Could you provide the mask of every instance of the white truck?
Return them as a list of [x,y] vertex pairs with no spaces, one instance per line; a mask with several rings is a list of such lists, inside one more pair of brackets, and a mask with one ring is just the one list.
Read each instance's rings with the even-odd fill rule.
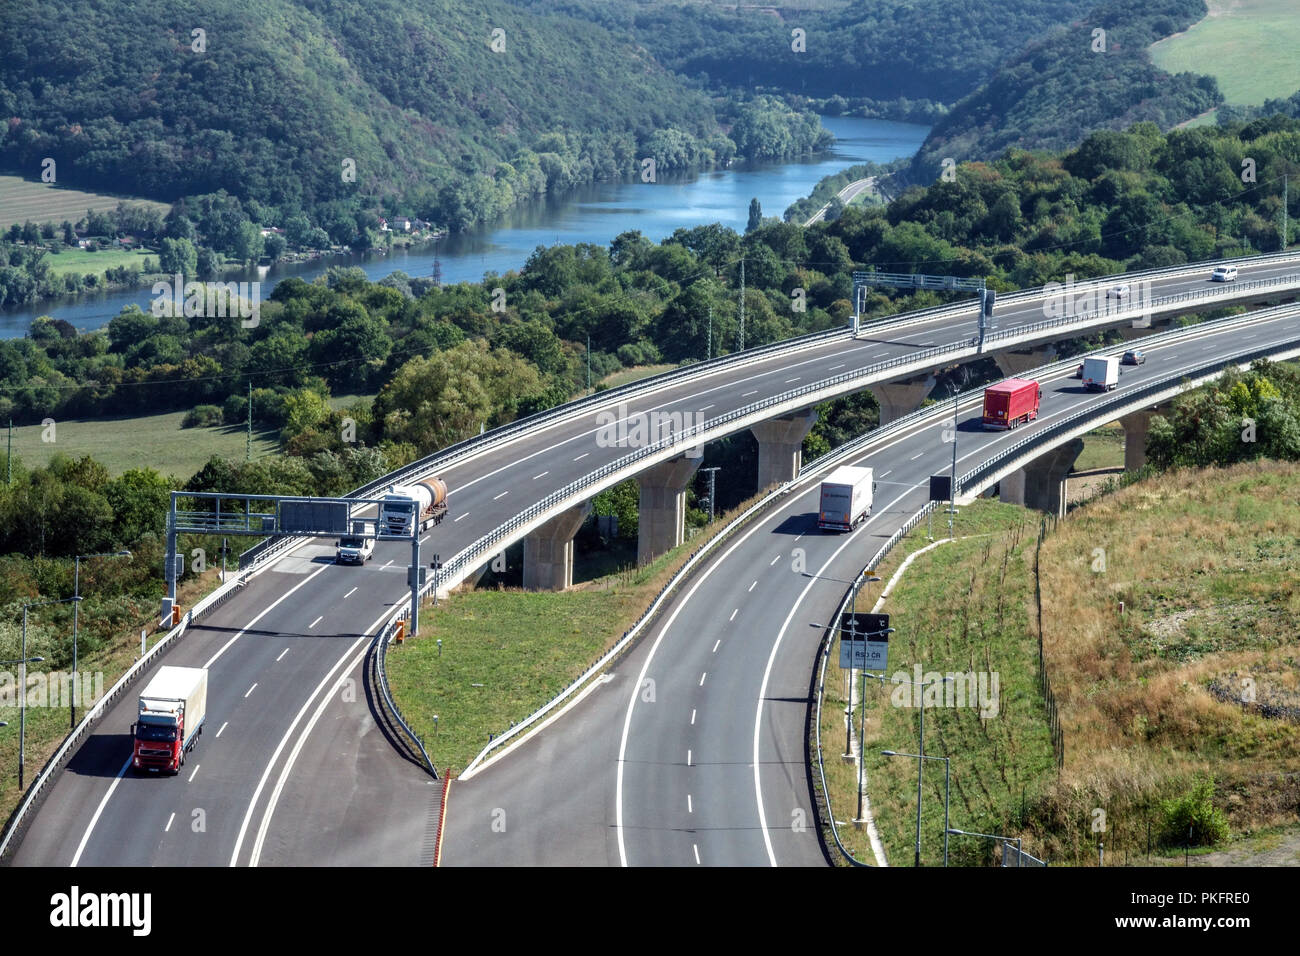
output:
[[137,721],[132,726],[134,745],[133,767],[138,771],[163,771],[178,774],[186,753],[194,747],[206,717],[206,705],[208,672],[206,668],[162,666],[140,694]]
[[365,535],[365,522],[353,522],[353,534],[340,538],[336,550],[336,564],[346,563],[363,564],[374,556],[375,538]]
[[431,525],[438,523],[446,513],[448,491],[446,483],[437,477],[405,485],[392,485],[381,498],[378,517],[377,534],[410,536],[412,532],[412,520],[418,521],[419,532],[423,532]]
[[818,521],[818,528],[825,530],[850,531],[860,521],[869,515],[873,500],[874,485],[872,469],[868,467],[840,466],[826,476],[821,485]]
[[1082,383],[1085,389],[1093,391],[1110,391],[1117,387],[1119,376],[1119,358],[1115,356],[1086,357],[1083,364]]

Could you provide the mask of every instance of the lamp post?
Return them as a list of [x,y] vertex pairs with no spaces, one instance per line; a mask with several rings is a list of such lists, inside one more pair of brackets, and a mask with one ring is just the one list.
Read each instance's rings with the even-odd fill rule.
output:
[[[124,549],[116,552],[85,555],[77,555],[74,560],[74,636],[72,679],[72,692],[70,696],[70,729],[75,729],[76,723],[76,708],[75,704],[79,686],[78,675],[78,656],[79,608],[80,601],[79,588],[79,560],[103,557],[123,557],[132,558],[129,550]],[[224,552],[223,554],[223,569],[224,567]]]
[[970,831],[965,831],[953,828],[946,831],[954,835],[964,835],[987,839],[1000,841],[1004,843],[1015,842],[1017,851],[1017,867],[1021,866],[1021,849],[1022,843],[1021,838],[1012,838],[999,835],[987,834]]
[[[923,759],[918,756],[917,809],[914,866],[920,867],[921,837],[922,787],[922,779]],[[921,696],[918,754],[924,754],[924,691]],[[918,682],[899,678],[888,678],[890,683],[901,683],[922,687],[926,686],[926,682],[922,681]],[[940,683],[951,682],[954,678],[943,676],[938,679]],[[880,679],[882,686],[886,679],[881,675]]]
[[925,755],[920,755],[886,750],[881,752],[883,755],[936,760],[942,760],[945,765],[945,815],[944,838],[944,866],[947,867],[949,858],[948,849],[950,793],[949,757],[944,757]]
[[22,656],[19,660],[0,661],[0,666],[7,666],[19,663],[22,667],[20,683],[20,742],[19,765],[19,791],[23,790],[24,782],[25,730],[26,672],[26,664],[30,662],[41,662],[45,659],[40,656],[26,657],[26,629],[27,607],[32,605],[24,605],[24,623],[22,635]]
[[[857,808],[856,820],[863,820],[865,760],[865,685],[867,673],[865,667],[862,671],[862,689],[859,702],[860,712],[860,747],[858,779]],[[883,630],[864,635],[866,637],[891,634],[896,630],[891,627]]]

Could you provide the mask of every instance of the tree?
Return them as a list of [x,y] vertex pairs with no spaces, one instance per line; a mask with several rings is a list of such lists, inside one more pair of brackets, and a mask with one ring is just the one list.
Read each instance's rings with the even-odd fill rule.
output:
[[762,223],[762,213],[760,201],[756,197],[751,199],[749,206],[748,219],[746,229],[746,233],[750,232],[757,228]]
[[198,274],[198,259],[197,252],[192,242],[187,239],[178,239],[164,238],[161,243],[161,250],[159,258],[159,267],[162,272],[169,275],[179,274],[190,278]]

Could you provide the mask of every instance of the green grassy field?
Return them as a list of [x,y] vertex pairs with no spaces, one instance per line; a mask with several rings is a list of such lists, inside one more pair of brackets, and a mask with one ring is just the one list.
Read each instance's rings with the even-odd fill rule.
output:
[[1295,54],[1300,42],[1300,17],[1294,0],[1207,0],[1209,15],[1182,34],[1159,41],[1149,49],[1156,65],[1172,74],[1186,71],[1215,76],[1227,102],[1236,105],[1260,105],[1267,99],[1288,97],[1300,89],[1300,58]]
[[137,250],[107,249],[93,252],[79,249],[65,248],[57,254],[48,255],[45,261],[49,264],[52,273],[62,275],[70,272],[79,274],[92,273],[103,275],[108,269],[124,266],[142,272],[146,258],[152,258],[157,263],[157,255],[146,251]]
[[1097,468],[1124,466],[1125,443],[1123,430],[1118,423],[1110,423],[1094,430],[1083,437],[1084,447],[1074,465],[1075,471],[1085,471]]
[[38,224],[49,221],[58,224],[66,220],[75,223],[86,215],[87,210],[103,211],[115,209],[120,202],[126,202],[154,207],[165,215],[170,209],[169,204],[140,199],[88,192],[26,180],[16,176],[0,176],[0,229],[6,229],[14,223],[22,224],[30,220]]
[[[175,412],[135,418],[71,420],[55,422],[54,442],[42,442],[43,425],[14,427],[13,450],[15,456],[30,466],[43,465],[57,452],[75,459],[88,454],[106,466],[114,476],[144,463],[165,475],[172,474],[185,481],[214,454],[242,459],[246,449],[246,431],[240,426],[181,429],[180,424],[185,412]],[[278,434],[272,430],[254,430],[253,457],[274,453],[278,448]],[[0,451],[5,447],[6,435],[0,431]]]
[[643,379],[676,368],[672,363],[647,366],[639,366],[617,372],[608,376],[599,383],[610,388],[616,387]]

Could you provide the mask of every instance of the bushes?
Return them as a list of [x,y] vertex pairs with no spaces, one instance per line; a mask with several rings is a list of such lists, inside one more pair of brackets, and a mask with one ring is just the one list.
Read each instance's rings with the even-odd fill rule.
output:
[[1224,842],[1230,834],[1225,813],[1213,805],[1214,777],[1210,776],[1196,781],[1190,791],[1181,797],[1161,802],[1161,809],[1163,817],[1162,842],[1171,846],[1181,846],[1185,843],[1198,846],[1212,846]]
[[196,406],[186,413],[181,423],[181,428],[198,427],[209,427],[223,424],[225,420],[222,407],[215,405],[206,404]]

